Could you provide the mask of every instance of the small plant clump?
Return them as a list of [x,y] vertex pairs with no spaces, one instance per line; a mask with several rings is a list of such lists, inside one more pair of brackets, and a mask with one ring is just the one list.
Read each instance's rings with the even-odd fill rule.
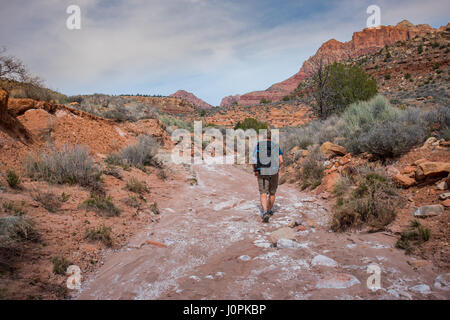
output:
[[65,275],[68,267],[71,265],[71,261],[70,263],[66,258],[61,256],[57,256],[52,259],[53,267],[53,273],[60,275]]
[[301,170],[299,174],[299,183],[302,189],[302,190],[308,188],[314,189],[321,184],[324,173],[325,168],[324,163],[324,156],[320,153],[319,148],[312,148],[304,160],[301,165]]
[[431,236],[431,232],[429,228],[424,228],[418,220],[413,220],[410,224],[409,228],[401,233],[401,235],[396,244],[396,248],[404,249],[406,254],[409,254],[413,252],[415,247],[429,240]]
[[101,214],[102,215],[109,217],[118,216],[120,215],[120,210],[116,207],[112,201],[112,198],[94,194],[91,194],[90,198],[86,199],[81,206],[88,210],[93,210]]
[[50,192],[43,192],[37,191],[34,196],[34,200],[42,204],[43,207],[48,211],[52,213],[54,213],[58,211],[61,207],[61,202],[56,195]]
[[127,182],[126,187],[126,189],[132,192],[140,194],[147,193],[149,192],[149,190],[145,182],[143,181],[139,181],[137,178],[133,177]]
[[87,228],[85,238],[94,241],[100,241],[107,246],[110,247],[113,245],[113,240],[111,235],[112,229],[113,228],[109,227],[102,225],[96,228]]
[[8,184],[11,188],[15,189],[19,188],[20,182],[20,178],[13,170],[9,170],[7,173],[6,178]]
[[[398,199],[397,193],[394,185],[388,179],[385,175],[369,168],[360,168],[360,172],[356,174],[353,181],[347,178],[336,185],[334,193],[339,196],[334,211],[331,226],[332,231],[346,231],[347,229],[360,227],[365,224],[370,226],[374,230],[379,230],[383,228],[394,220],[396,215],[395,210]],[[349,188],[354,184],[354,188]]]

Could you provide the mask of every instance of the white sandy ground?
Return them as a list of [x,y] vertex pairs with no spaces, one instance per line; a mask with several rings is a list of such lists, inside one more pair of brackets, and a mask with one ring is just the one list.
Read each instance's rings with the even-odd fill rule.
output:
[[[257,183],[255,177],[236,167],[220,165],[197,165],[193,167],[199,184],[194,186],[186,185],[183,191],[172,194],[167,202],[159,204],[162,212],[161,221],[136,235],[127,248],[106,254],[104,265],[88,280],[84,282],[81,291],[75,294],[76,299],[449,299],[448,275],[432,266],[415,269],[407,262],[415,259],[394,247],[396,238],[384,234],[332,233],[328,227],[330,212],[319,199],[305,194],[288,185],[280,186],[274,215],[269,224],[263,224],[260,219]],[[270,233],[286,225],[294,219],[317,227],[308,227],[306,231],[297,231],[295,241],[280,241],[278,248],[271,246]],[[377,264],[381,269],[381,289],[374,292],[367,288],[367,269],[370,264]],[[152,240],[167,244],[166,248],[150,245],[138,246],[147,240]]]

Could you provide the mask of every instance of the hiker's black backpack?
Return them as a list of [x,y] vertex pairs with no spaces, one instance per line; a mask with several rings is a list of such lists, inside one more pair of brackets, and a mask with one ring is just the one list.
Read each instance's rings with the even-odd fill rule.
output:
[[[271,166],[271,157],[272,145],[271,141],[265,141],[263,142],[258,142],[257,147],[257,155],[256,153],[257,162],[256,167],[259,168],[270,168]],[[261,147],[260,149],[261,143],[266,143],[266,150],[262,150],[264,151],[263,156],[267,155],[267,156],[269,159],[268,163],[262,163],[261,160],[260,155]]]

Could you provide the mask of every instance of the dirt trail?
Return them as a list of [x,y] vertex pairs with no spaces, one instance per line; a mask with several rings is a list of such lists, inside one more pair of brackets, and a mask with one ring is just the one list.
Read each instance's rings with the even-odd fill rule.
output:
[[[162,214],[160,222],[149,227],[131,241],[128,247],[106,255],[105,263],[93,277],[84,283],[76,298],[81,299],[450,299],[450,292],[435,287],[435,279],[440,273],[429,264],[415,269],[410,265],[415,259],[394,248],[395,238],[384,234],[330,233],[327,227],[329,212],[320,200],[307,195],[287,185],[280,186],[274,215],[268,225],[260,222],[256,178],[236,167],[216,165],[199,165],[194,168],[199,185],[191,186],[187,184],[182,191],[171,195],[171,200],[160,204]],[[270,233],[287,225],[291,219],[300,219],[316,226],[296,233],[296,241],[285,244],[295,248],[276,248],[270,246]],[[381,290],[373,292],[368,289],[366,283],[368,277],[367,268],[373,262],[381,267]],[[139,246],[148,240],[164,243],[166,248],[149,244]]]

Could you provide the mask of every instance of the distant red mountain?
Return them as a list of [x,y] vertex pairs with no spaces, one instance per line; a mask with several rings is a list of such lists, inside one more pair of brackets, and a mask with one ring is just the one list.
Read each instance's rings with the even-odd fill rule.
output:
[[275,84],[263,91],[255,91],[240,96],[235,99],[231,99],[227,97],[222,100],[221,106],[227,106],[236,100],[239,105],[250,105],[259,104],[262,98],[273,101],[278,101],[293,91],[301,81],[312,76],[318,68],[320,60],[325,64],[330,64],[336,61],[342,61],[365,54],[376,52],[387,45],[391,45],[398,41],[405,41],[413,38],[417,36],[423,36],[429,33],[437,32],[446,28],[435,29],[426,24],[419,25],[415,25],[405,20],[394,26],[382,26],[378,28],[367,28],[353,34],[352,40],[345,42],[340,42],[334,39],[329,40],[322,45],[314,55],[304,62],[300,70],[294,75],[288,79]]
[[183,99],[191,103],[197,107],[203,109],[207,109],[212,108],[212,106],[194,95],[193,93],[188,92],[184,90],[178,90],[178,91],[170,95],[170,97],[174,97]]

